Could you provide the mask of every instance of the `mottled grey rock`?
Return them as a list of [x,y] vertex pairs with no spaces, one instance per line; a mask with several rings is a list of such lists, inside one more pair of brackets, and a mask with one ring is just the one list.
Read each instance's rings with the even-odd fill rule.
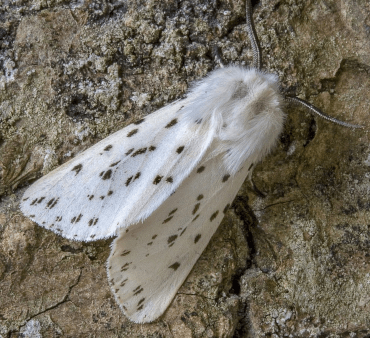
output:
[[315,1],[293,0],[262,0],[253,8],[256,27],[261,42],[265,69],[280,76],[282,91],[306,99],[328,114],[341,120],[366,126],[365,130],[350,130],[313,117],[299,107],[288,106],[285,130],[275,151],[254,170],[254,181],[264,198],[250,189],[250,182],[245,182],[234,205],[164,316],[152,324],[140,325],[129,322],[120,311],[109,289],[105,268],[111,240],[88,243],[72,242],[40,228],[21,214],[18,204],[26,185],[111,133],[184,95],[192,81],[201,78],[218,65],[214,57],[216,45],[225,64],[250,65],[252,55],[245,27],[245,6],[242,0],[212,2],[208,1],[26,1],[4,2],[0,5],[0,234],[0,337],[228,337],[367,337],[370,333],[370,239],[369,200],[370,156],[368,127],[370,76],[370,5],[366,1],[338,0]]

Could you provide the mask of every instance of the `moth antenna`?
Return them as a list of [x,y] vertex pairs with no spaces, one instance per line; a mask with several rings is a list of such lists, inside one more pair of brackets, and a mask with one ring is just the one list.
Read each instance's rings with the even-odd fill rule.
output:
[[304,100],[297,98],[298,97],[285,96],[285,99],[287,102],[294,103],[302,105],[310,110],[310,112],[314,113],[321,117],[322,118],[345,127],[352,128],[364,128],[364,126],[351,124],[346,122],[341,121],[327,115],[317,108],[311,104]]
[[250,0],[246,0],[246,17],[247,31],[249,38],[251,42],[253,55],[253,67],[257,69],[257,70],[261,70],[262,65],[261,56],[261,49],[260,47],[258,38],[256,33],[252,15],[252,5]]

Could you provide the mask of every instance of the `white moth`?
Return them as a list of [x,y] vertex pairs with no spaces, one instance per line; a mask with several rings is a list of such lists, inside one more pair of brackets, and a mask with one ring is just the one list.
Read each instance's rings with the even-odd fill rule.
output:
[[[284,116],[282,105],[284,99],[305,104],[322,116],[322,112],[297,98],[285,98],[280,94],[277,76],[260,72],[260,53],[251,18],[251,4],[247,0],[248,32],[253,44],[256,68],[247,69],[231,66],[216,70],[194,86],[185,99],[173,103],[111,135],[39,180],[26,191],[21,203],[22,212],[40,225],[70,239],[88,241],[116,236],[107,265],[107,271],[110,285],[117,301],[125,315],[132,321],[142,323],[151,322],[163,314],[215,232],[243,182],[252,172],[253,166],[267,155],[275,144],[283,128]],[[333,121],[348,126],[354,126],[329,118]]]

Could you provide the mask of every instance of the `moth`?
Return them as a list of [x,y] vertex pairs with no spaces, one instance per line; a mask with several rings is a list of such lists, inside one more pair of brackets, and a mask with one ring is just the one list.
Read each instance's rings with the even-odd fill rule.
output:
[[349,127],[358,127],[327,116],[308,103],[297,98],[283,96],[280,90],[277,76],[261,71],[261,54],[251,15],[252,11],[251,2],[246,0],[246,17],[248,34],[252,44],[254,60],[251,69],[232,66],[217,69],[193,86],[186,98],[176,101],[111,135],[35,182],[25,193],[21,202],[21,209],[25,215],[41,226],[69,239],[81,241],[90,241],[115,236],[107,266],[109,283],[116,300],[125,315],[134,322],[143,323],[151,322],[163,314],[215,232],[245,179],[251,176],[254,166],[270,152],[282,131],[285,117],[283,106],[286,101],[304,105],[313,112],[333,122]]

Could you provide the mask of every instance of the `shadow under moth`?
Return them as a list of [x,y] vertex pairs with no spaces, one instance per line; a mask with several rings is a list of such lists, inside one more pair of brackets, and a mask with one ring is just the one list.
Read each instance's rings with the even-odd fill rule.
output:
[[21,202],[21,209],[25,215],[42,226],[70,239],[81,241],[91,241],[115,236],[107,264],[108,280],[117,302],[126,316],[134,322],[145,323],[153,321],[163,314],[214,234],[245,179],[251,176],[254,166],[270,152],[282,131],[285,117],[283,107],[285,102],[302,104],[312,112],[335,123],[354,128],[359,127],[328,117],[319,110],[301,99],[285,96],[280,91],[277,76],[261,71],[261,54],[251,15],[252,11],[250,0],[246,0],[246,16],[248,35],[252,43],[254,62],[251,68],[232,66],[221,67],[193,85],[186,98],[174,102],[109,136],[37,181],[25,193]]

